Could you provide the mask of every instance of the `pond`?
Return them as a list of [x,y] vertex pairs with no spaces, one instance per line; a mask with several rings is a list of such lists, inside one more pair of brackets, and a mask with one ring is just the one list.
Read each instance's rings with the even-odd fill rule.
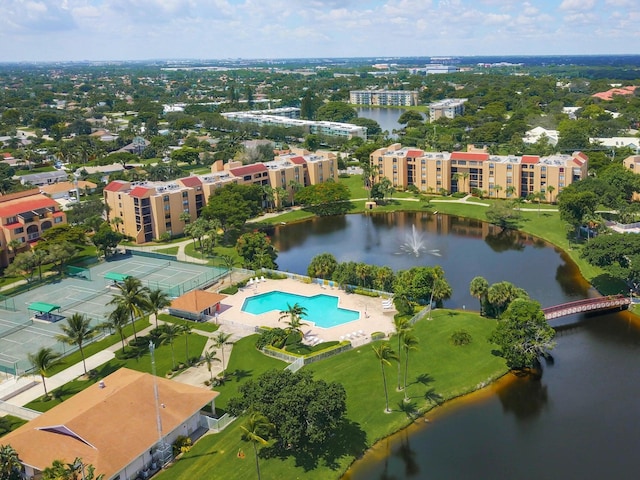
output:
[[[494,479],[587,478],[610,477],[618,479],[637,478],[638,468],[633,449],[640,444],[640,409],[637,402],[640,397],[640,328],[627,312],[606,315],[567,317],[566,324],[574,326],[559,331],[552,362],[547,364],[541,381],[509,376],[481,392],[450,403],[429,413],[424,421],[383,442],[356,464],[346,477],[353,480],[376,479],[465,479],[490,478]],[[416,265],[441,265],[453,289],[453,297],[445,303],[445,307],[478,309],[478,301],[469,295],[469,282],[474,276],[483,275],[490,283],[507,280],[523,288],[544,307],[593,295],[593,291],[567,256],[539,239],[520,233],[502,234],[498,229],[482,222],[451,216],[422,213],[394,213],[320,218],[300,224],[277,227],[273,233],[274,244],[279,250],[278,264],[281,269],[304,274],[311,258],[318,253],[330,252],[340,261],[358,261],[404,269]],[[420,242],[423,248],[416,257],[411,247]]]

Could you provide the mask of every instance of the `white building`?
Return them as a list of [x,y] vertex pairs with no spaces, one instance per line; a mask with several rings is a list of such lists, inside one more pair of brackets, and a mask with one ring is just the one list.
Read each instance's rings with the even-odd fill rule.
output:
[[350,103],[358,105],[402,106],[413,106],[418,105],[418,91],[414,90],[382,90],[360,90],[350,91]]
[[429,111],[430,121],[432,122],[440,118],[444,117],[452,119],[456,116],[464,114],[464,103],[468,100],[465,98],[460,99],[446,99],[429,104]]
[[546,129],[539,126],[525,132],[523,139],[523,142],[529,144],[533,144],[539,141],[543,137],[547,137],[549,145],[555,146],[558,142],[559,134],[557,130]]

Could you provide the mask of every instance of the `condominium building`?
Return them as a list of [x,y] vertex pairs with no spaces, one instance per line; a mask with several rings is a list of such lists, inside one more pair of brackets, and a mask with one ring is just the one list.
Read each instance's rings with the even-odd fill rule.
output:
[[[56,201],[40,193],[38,188],[0,196],[0,266],[6,267],[21,250],[27,247],[29,243],[37,241],[43,232],[54,226],[66,223],[66,216]],[[11,245],[21,245],[15,248]]]
[[189,216],[189,221],[193,221],[197,218],[215,189],[229,183],[249,185],[269,186],[273,188],[284,188],[289,199],[277,199],[278,204],[285,200],[291,200],[297,187],[321,183],[330,179],[337,179],[337,159],[331,154],[314,155],[293,153],[277,157],[271,162],[243,165],[239,162],[231,162],[224,164],[219,160],[212,167],[212,173],[205,175],[195,175],[169,182],[129,182],[118,180],[110,182],[104,189],[103,194],[105,203],[108,207],[110,221],[117,217],[119,221],[113,222],[113,228],[141,243],[153,241],[166,234],[174,236],[183,234],[186,223],[183,219],[186,212]]
[[301,127],[305,132],[316,134],[345,137],[349,139],[356,137],[367,139],[367,131],[366,127],[346,123],[322,121],[310,121],[284,115],[263,114],[264,111],[254,111],[250,112],[226,112],[221,114],[228,120],[243,123],[251,123],[259,126],[268,125],[286,127]]
[[403,189],[413,185],[423,192],[472,192],[477,189],[492,198],[504,198],[525,197],[535,192],[546,193],[549,201],[554,201],[557,195],[568,185],[587,176],[588,164],[588,157],[579,151],[571,155],[554,155],[546,157],[532,156],[503,156],[472,152],[426,152],[416,148],[402,147],[399,143],[374,151],[370,157],[371,164],[378,169],[380,176],[390,179],[394,187]]
[[360,90],[350,91],[350,103],[358,105],[401,106],[413,106],[418,105],[418,91],[400,90],[382,90]]
[[465,97],[460,99],[446,99],[429,104],[429,111],[430,121],[432,122],[440,118],[444,117],[452,119],[456,116],[464,114],[464,104],[467,100]]

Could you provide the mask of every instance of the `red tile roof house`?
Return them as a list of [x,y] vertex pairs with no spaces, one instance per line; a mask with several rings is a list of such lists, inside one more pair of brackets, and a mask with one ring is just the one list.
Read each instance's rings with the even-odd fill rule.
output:
[[214,315],[220,308],[220,302],[227,297],[224,295],[202,290],[193,290],[179,297],[172,301],[168,310],[171,315],[195,321],[206,321],[207,317]]
[[[2,443],[11,445],[17,452],[25,470],[26,478],[38,478],[40,472],[57,460],[71,464],[79,457],[85,465],[90,464],[95,467],[96,474],[104,474],[105,479],[124,480],[143,478],[157,469],[166,457],[163,452],[168,453],[171,445],[179,435],[189,436],[202,432],[201,427],[206,423],[200,412],[203,408],[213,404],[218,392],[157,377],[129,369],[121,368],[99,383],[93,385],[41,415],[2,438]],[[160,419],[161,434],[158,429],[158,414]],[[158,403],[154,393],[157,385]],[[161,435],[166,450],[159,441]]]

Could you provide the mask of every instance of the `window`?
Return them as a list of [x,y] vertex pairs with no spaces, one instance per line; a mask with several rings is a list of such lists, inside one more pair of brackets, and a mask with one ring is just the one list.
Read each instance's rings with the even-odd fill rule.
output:
[[23,227],[19,227],[14,230],[14,233],[19,234],[19,233],[23,233],[24,232],[24,228]]
[[62,223],[63,219],[62,217],[58,217],[54,218],[54,223]]
[[185,198],[189,197],[188,196],[188,192],[187,191],[183,191],[182,193],[182,197]]
[[11,216],[13,217],[8,217],[6,220],[6,224],[18,223],[17,222],[17,217],[15,216]]
[[163,201],[167,202],[168,200],[169,202],[169,195],[164,195],[163,197]]

